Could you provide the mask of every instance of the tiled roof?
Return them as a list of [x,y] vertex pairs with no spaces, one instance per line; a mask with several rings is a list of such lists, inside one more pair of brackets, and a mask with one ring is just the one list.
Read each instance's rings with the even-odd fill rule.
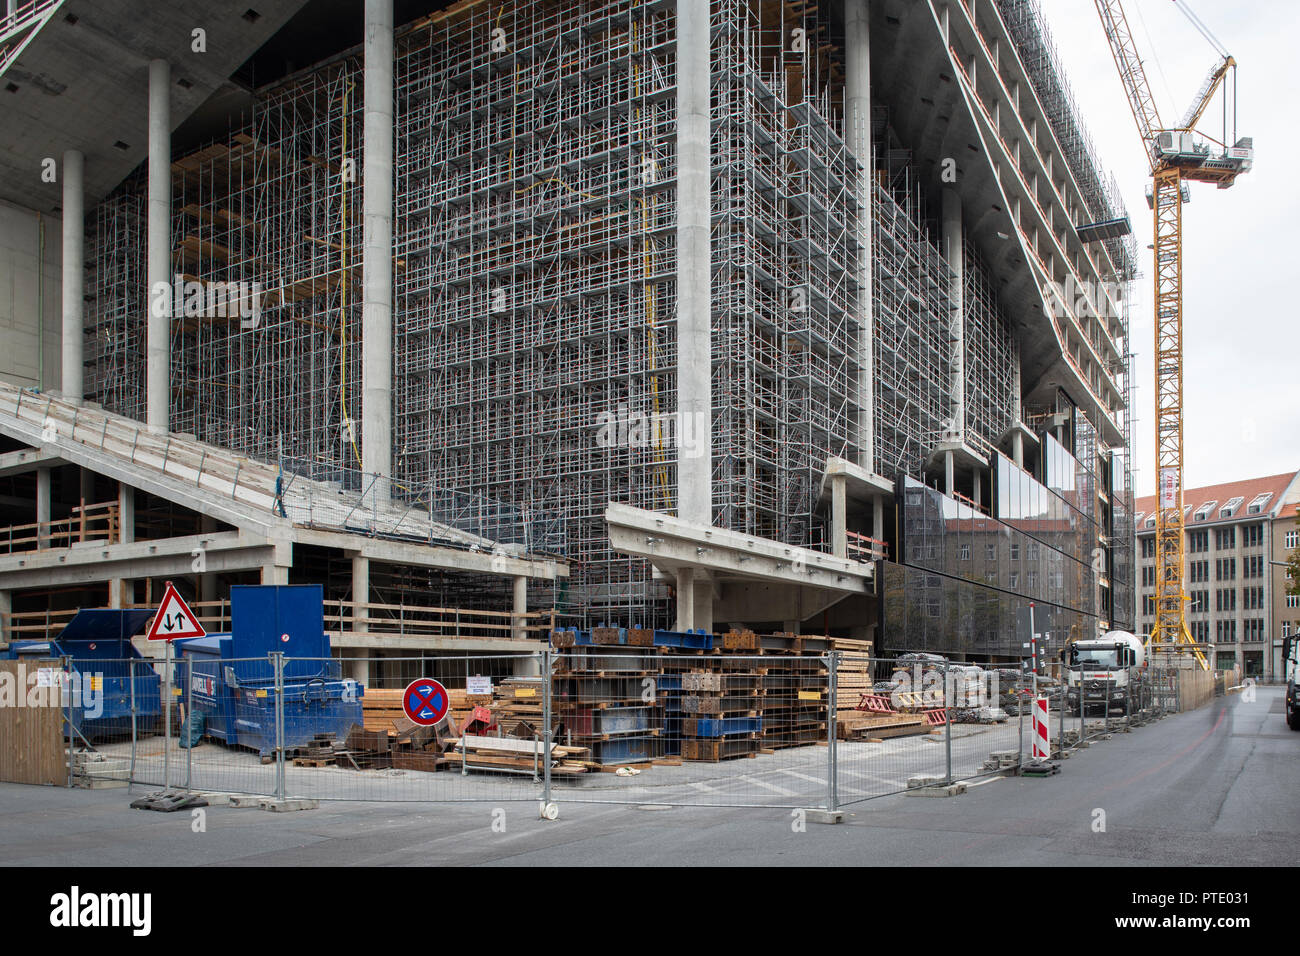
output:
[[[1265,502],[1263,515],[1281,514],[1284,507],[1289,514],[1295,514],[1296,503],[1284,503],[1283,498],[1297,476],[1296,471],[1271,476],[1244,480],[1184,490],[1184,504],[1192,508],[1186,520],[1186,526],[1232,520],[1240,520],[1247,515],[1250,504],[1261,494],[1271,493],[1271,497]],[[1139,532],[1143,530],[1146,518],[1150,517],[1155,507],[1155,495],[1136,498],[1133,511],[1143,519],[1138,528]],[[1237,496],[1243,499],[1229,518],[1220,518],[1218,511]],[[1196,512],[1209,502],[1217,502],[1206,517],[1197,521]]]

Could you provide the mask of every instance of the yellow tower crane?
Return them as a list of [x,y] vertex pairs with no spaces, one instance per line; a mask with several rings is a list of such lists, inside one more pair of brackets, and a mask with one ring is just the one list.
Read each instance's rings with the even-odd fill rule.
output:
[[1121,0],[1094,0],[1147,154],[1153,181],[1148,199],[1154,218],[1154,285],[1156,456],[1156,622],[1148,642],[1153,651],[1192,650],[1203,669],[1209,665],[1199,645],[1190,636],[1185,617],[1184,566],[1182,304],[1183,295],[1182,206],[1190,197],[1187,181],[1212,182],[1222,189],[1232,186],[1237,176],[1250,170],[1253,158],[1252,140],[1235,136],[1235,102],[1232,112],[1233,136],[1228,135],[1228,89],[1224,87],[1224,128],[1221,140],[1194,130],[1210,101],[1231,75],[1234,98],[1236,63],[1185,4],[1178,5],[1194,26],[1221,54],[1178,127],[1166,127],[1161,120]]

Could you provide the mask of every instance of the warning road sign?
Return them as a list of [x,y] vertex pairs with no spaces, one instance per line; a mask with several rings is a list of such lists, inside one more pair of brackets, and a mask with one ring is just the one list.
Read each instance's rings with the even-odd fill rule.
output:
[[158,640],[171,641],[178,639],[201,637],[205,636],[205,632],[190,608],[169,581],[166,585],[166,590],[147,636],[150,641]]
[[410,719],[421,726],[433,726],[445,717],[449,708],[449,699],[445,688],[438,681],[431,679],[419,679],[411,683],[406,687],[403,697],[403,710]]

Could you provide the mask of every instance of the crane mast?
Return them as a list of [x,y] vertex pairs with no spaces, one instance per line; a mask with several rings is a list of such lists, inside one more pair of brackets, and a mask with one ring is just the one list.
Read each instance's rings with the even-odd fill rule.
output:
[[1238,174],[1249,171],[1253,160],[1253,143],[1245,138],[1228,145],[1226,127],[1223,142],[1194,132],[1194,127],[1236,63],[1226,52],[1210,72],[1179,127],[1164,128],[1120,0],[1094,0],[1149,161],[1153,181],[1150,201],[1153,215],[1156,487],[1156,571],[1155,624],[1148,641],[1153,650],[1192,650],[1203,669],[1209,666],[1201,647],[1192,639],[1187,624],[1184,582],[1183,419],[1183,310],[1182,207],[1190,195],[1185,181],[1213,182],[1220,188],[1229,188]]

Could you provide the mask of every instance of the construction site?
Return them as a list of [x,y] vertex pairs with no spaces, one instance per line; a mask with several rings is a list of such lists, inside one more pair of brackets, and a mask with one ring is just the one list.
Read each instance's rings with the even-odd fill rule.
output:
[[[5,248],[34,247],[27,303],[36,359],[0,375],[0,619],[11,665],[114,675],[119,711],[63,720],[36,776],[328,799],[492,799],[585,774],[667,774],[674,800],[824,807],[1021,767],[1029,757],[1030,699],[1053,711],[1057,737],[1035,760],[1209,701],[1229,683],[1184,661],[1157,632],[1158,668],[1121,680],[1143,650],[1112,642],[1115,674],[1084,692],[1078,648],[1136,625],[1130,286],[1140,274],[1128,212],[1092,144],[1038,0],[584,0],[573,2],[270,0],[239,15],[183,0],[144,24],[120,1],[10,0],[0,64],[9,92],[0,229]],[[646,800],[654,784],[612,782],[603,798]],[[156,635],[173,602],[194,629]],[[676,769],[741,758],[760,770]],[[473,790],[471,769],[509,783]],[[54,180],[32,173],[53,150]]]

